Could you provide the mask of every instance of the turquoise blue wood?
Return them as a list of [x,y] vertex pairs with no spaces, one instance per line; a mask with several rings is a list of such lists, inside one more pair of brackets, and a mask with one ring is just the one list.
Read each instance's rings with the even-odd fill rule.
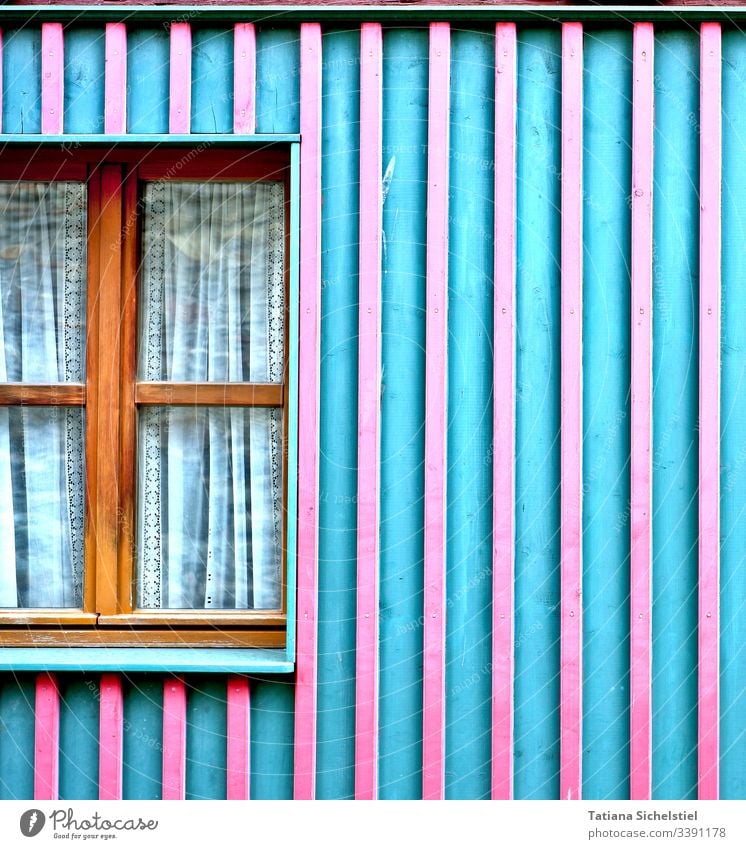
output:
[[227,749],[226,726],[227,711],[225,679],[207,678],[201,676],[188,679],[187,698],[187,751],[186,774],[186,798],[195,800],[204,799],[226,799],[226,769]]
[[195,31],[193,35],[192,54],[192,99],[191,128],[193,132],[218,133],[231,133],[233,129],[233,29],[205,29]]
[[124,693],[123,779],[123,794],[125,799],[160,799],[163,751],[163,682],[161,676],[140,676],[131,677],[130,682],[125,682]]
[[321,430],[319,568],[318,750],[317,789],[319,798],[347,798],[354,794],[355,666],[357,466],[357,441],[358,225],[359,144],[357,127],[359,119],[359,35],[355,32],[331,32],[324,37],[325,63],[323,98],[322,167],[323,215],[321,392]]
[[494,171],[494,37],[483,33],[455,32],[452,40],[449,264],[448,471],[447,533],[446,752],[446,797],[451,798],[490,798],[490,750],[491,720],[492,458],[493,413],[492,394]]
[[294,719],[293,712],[294,690],[289,678],[275,677],[256,677],[251,679],[251,799],[291,799],[293,792],[293,761]]
[[168,133],[169,75],[169,40],[167,30],[160,28],[136,28],[128,34],[127,76],[128,75],[127,129],[128,133]]
[[560,40],[558,31],[527,30],[520,37],[518,59],[518,150],[517,199],[518,230],[516,403],[515,724],[515,794],[517,798],[556,798],[559,791],[559,526],[559,343],[560,55]]
[[697,771],[696,749],[697,733],[697,506],[698,330],[698,132],[696,122],[699,106],[697,70],[700,53],[696,33],[671,32],[659,34],[656,43],[656,103],[654,241],[654,322],[653,369],[654,393],[653,429],[653,790],[655,798],[696,798]]
[[98,799],[99,731],[99,704],[100,696],[98,676],[77,676],[66,677],[61,683],[60,706],[59,800],[86,799]]
[[723,661],[721,680],[721,796],[730,799],[746,799],[746,691],[743,686],[746,678],[746,584],[743,577],[746,564],[746,357],[746,293],[742,284],[746,274],[746,258],[743,247],[746,242],[746,162],[743,155],[743,141],[746,136],[746,117],[743,107],[744,85],[746,81],[746,45],[740,33],[730,32],[724,36],[723,95],[724,170],[727,175],[723,188],[722,212],[723,216],[722,369],[721,540],[721,657]]
[[104,70],[105,42],[104,29],[72,29],[66,33],[64,41],[64,133],[79,133],[83,134],[102,133],[104,129],[103,117],[104,113]]
[[257,36],[256,70],[257,84],[256,111],[256,128],[258,133],[299,133],[299,117],[300,47],[298,29],[260,29]]
[[584,424],[584,586],[584,798],[619,799],[629,795],[629,564],[630,542],[629,505],[630,401],[630,215],[627,198],[631,188],[631,33],[600,31],[587,35],[584,86],[585,108],[584,131],[584,222],[585,254],[583,310]]
[[0,679],[2,683],[0,687],[0,799],[29,799],[33,797],[34,777],[34,710],[35,688],[32,676],[15,676],[3,675]]
[[381,798],[416,798],[421,794],[423,550],[424,358],[425,232],[428,50],[427,33],[411,30],[392,30],[384,33],[383,72],[383,163],[387,194],[383,209],[384,254],[382,332],[383,385],[381,411],[380,662],[380,690],[379,791]]
[[40,28],[39,29],[5,30],[3,34],[2,69],[2,130],[7,133],[37,133],[41,131],[41,37]]

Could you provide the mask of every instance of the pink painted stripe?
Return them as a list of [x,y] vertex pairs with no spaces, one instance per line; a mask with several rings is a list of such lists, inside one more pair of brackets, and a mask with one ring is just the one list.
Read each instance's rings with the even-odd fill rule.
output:
[[190,132],[191,112],[191,28],[190,23],[171,23],[170,36],[170,79],[169,102],[169,132],[175,134],[186,134]]
[[654,84],[654,29],[651,23],[638,23],[633,29],[633,89],[631,247],[631,542],[630,743],[630,791],[632,799],[651,799],[651,758],[652,736],[651,716],[652,636],[651,624],[652,504],[652,306],[653,224],[652,220]]
[[495,164],[495,209],[494,326],[493,550],[492,776],[491,793],[493,799],[511,799],[513,791],[514,572],[514,543],[515,347],[516,207],[516,117],[517,101],[516,50],[516,26],[512,23],[500,23],[496,25]]
[[126,134],[127,45],[127,34],[126,25],[122,23],[107,23],[105,34],[105,114],[104,129],[106,134]]
[[582,537],[582,197],[583,27],[578,22],[562,25],[562,90],[561,279],[561,555],[560,790],[562,799],[579,799],[581,794],[582,654]]
[[167,800],[184,800],[186,791],[185,783],[186,769],[186,729],[187,699],[185,682],[182,678],[174,677],[165,679],[163,701],[163,734],[162,799]]
[[430,27],[428,121],[428,186],[427,190],[425,424],[424,587],[423,670],[423,799],[440,799],[444,797],[445,725],[445,551],[447,356],[448,223],[450,51],[450,27],[448,23],[432,23]]
[[248,678],[233,675],[227,682],[227,800],[248,800],[250,796],[250,691]]
[[382,258],[382,27],[376,23],[364,23],[361,29],[360,125],[359,316],[358,451],[356,694],[355,795],[359,799],[374,799],[377,795],[378,728],[378,665],[379,498],[380,398],[381,384],[381,280]]
[[721,212],[721,31],[718,23],[703,23],[701,27],[700,114],[700,299],[699,514],[699,632],[698,795],[700,799],[717,799],[719,794],[719,522],[720,358]]
[[319,464],[319,391],[321,248],[321,82],[322,42],[320,25],[315,23],[301,24],[300,118],[301,142],[300,207],[300,259],[299,384],[298,407],[299,422],[298,483],[298,611],[295,718],[295,773],[294,794],[297,799],[312,799],[315,793],[316,752],[318,545]]
[[58,800],[59,752],[60,697],[56,677],[50,673],[40,673],[36,679],[35,708],[35,749],[34,772],[34,800]]
[[99,727],[100,731],[99,754],[99,799],[104,800],[122,800],[122,766],[124,721],[122,681],[120,675],[113,673],[106,673],[101,676],[100,687],[100,718]]
[[255,98],[256,76],[256,39],[254,23],[237,23],[234,27],[234,133],[254,134],[255,130]]
[[64,86],[64,53],[63,30],[62,24],[54,23],[43,23],[41,27],[41,69],[42,73],[41,92],[41,133],[46,134],[61,134],[63,130]]

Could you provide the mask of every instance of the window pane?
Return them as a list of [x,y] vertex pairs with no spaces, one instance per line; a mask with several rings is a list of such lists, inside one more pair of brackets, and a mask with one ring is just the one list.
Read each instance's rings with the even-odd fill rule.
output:
[[0,608],[81,608],[83,597],[84,499],[83,408],[58,407],[1,407],[0,412]]
[[31,383],[84,382],[87,260],[87,213],[85,185],[79,182],[17,183],[0,182],[0,381]]
[[278,609],[281,601],[282,525],[282,410],[262,408],[149,408],[141,408],[139,420],[138,569],[138,607],[154,609]]
[[140,380],[187,382],[281,382],[284,368],[284,199],[282,183],[197,183],[161,181],[145,185],[138,374]]

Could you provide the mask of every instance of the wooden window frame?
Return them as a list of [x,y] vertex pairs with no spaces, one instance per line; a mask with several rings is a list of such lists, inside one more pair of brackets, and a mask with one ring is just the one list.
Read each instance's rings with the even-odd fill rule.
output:
[[[0,609],[0,643],[6,647],[53,646],[279,648],[287,646],[288,604],[288,476],[289,372],[291,154],[288,145],[213,149],[209,144],[154,147],[97,144],[83,147],[59,145],[6,148],[0,160],[0,180],[85,181],[88,188],[88,257],[86,383],[62,385],[0,384],[0,405],[43,406],[79,406],[85,409],[85,552],[83,609]],[[137,610],[135,604],[135,556],[136,426],[138,406],[192,406],[283,407],[283,507],[281,607],[275,610]],[[153,383],[136,381],[138,273],[140,268],[142,187],[148,181],[255,181],[282,180],[285,187],[285,318],[283,383]]]

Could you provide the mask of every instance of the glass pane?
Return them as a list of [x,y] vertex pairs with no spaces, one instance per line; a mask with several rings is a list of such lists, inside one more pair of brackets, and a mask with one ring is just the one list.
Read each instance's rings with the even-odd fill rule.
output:
[[138,376],[140,380],[186,382],[281,382],[284,368],[284,192],[282,183],[198,183],[163,181],[146,184],[144,198],[143,253],[141,280]]
[[87,204],[85,184],[80,182],[16,183],[0,182],[0,381],[31,383],[78,383],[84,381],[87,259]]
[[83,409],[78,407],[1,407],[0,412],[0,608],[81,608],[83,600],[84,492]]
[[282,551],[282,409],[271,408],[149,408],[141,408],[138,429],[138,607],[150,609],[278,609],[281,601]]

